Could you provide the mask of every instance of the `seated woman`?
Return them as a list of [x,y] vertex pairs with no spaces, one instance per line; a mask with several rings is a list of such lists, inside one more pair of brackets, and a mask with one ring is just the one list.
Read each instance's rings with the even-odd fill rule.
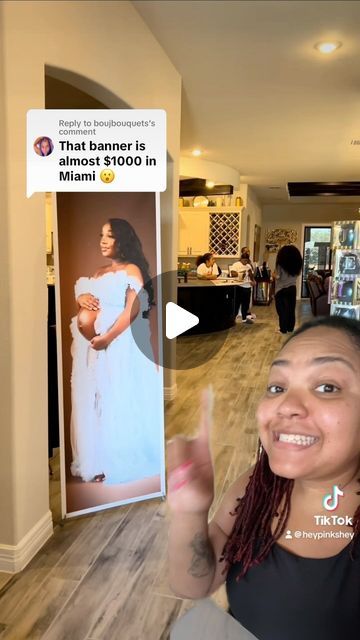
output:
[[218,278],[221,272],[215,261],[215,259],[212,253],[206,253],[203,255],[198,257],[196,261],[197,271],[197,277],[201,279],[212,280]]
[[168,503],[172,514],[169,543],[170,582],[174,591],[181,597],[196,599],[209,596],[225,581],[231,614],[260,640],[354,640],[359,637],[360,609],[360,322],[332,316],[313,320],[300,327],[284,344],[271,366],[267,388],[257,410],[260,439],[256,464],[237,479],[225,495],[212,521],[208,525],[208,513],[214,497],[214,475],[209,443],[210,413],[210,394],[204,394],[200,432],[196,439],[175,438],[168,446]]

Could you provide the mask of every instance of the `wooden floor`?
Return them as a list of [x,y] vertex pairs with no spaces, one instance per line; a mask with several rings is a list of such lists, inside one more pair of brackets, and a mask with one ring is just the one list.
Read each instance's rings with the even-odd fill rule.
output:
[[[167,640],[172,623],[195,603],[173,597],[167,583],[167,510],[165,501],[155,500],[135,504],[72,520],[61,522],[59,500],[59,468],[54,460],[50,488],[55,527],[54,536],[21,573],[13,576],[0,573],[0,640],[46,639],[52,640]],[[212,360],[195,369],[180,370],[177,375],[178,397],[166,407],[166,439],[179,432],[190,436],[197,431],[199,394],[203,386],[211,382],[215,390],[214,425],[212,438],[216,475],[215,509],[224,492],[237,476],[253,462],[257,443],[257,433],[254,415],[258,400],[264,389],[269,365],[285,338],[276,332],[276,315],[273,307],[253,307],[258,317],[253,325],[238,324],[230,330],[225,344]],[[202,349],[209,336],[178,339],[178,357],[181,362],[190,361],[195,350]],[[298,302],[298,321],[309,317],[309,305]],[[212,598],[221,606],[227,607],[224,589],[220,589]]]

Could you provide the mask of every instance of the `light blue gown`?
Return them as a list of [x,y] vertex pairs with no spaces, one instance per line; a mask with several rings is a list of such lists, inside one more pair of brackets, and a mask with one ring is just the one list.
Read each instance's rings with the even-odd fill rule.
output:
[[149,320],[142,317],[142,312],[148,308],[148,296],[137,279],[120,270],[115,272],[108,272],[98,277],[81,277],[75,284],[75,298],[84,293],[91,293],[99,299],[100,307],[95,324],[96,334],[103,334],[113,325],[123,311],[126,303],[126,293],[130,288],[139,294],[140,311],[134,323],[110,343],[106,349],[98,351],[94,350],[78,329],[76,316],[71,321],[73,369],[71,382],[72,398],[71,442],[73,457],[70,473],[90,482],[96,475],[105,474],[105,483],[112,484],[124,483],[154,476],[160,474],[163,460],[163,397],[162,374],[153,361],[147,358],[134,339],[132,329],[136,323],[136,333],[141,335],[141,344],[146,345],[147,354],[151,350]]

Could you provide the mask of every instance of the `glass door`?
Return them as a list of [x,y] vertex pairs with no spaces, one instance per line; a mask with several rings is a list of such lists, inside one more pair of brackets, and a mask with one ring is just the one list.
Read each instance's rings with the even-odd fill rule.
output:
[[304,229],[304,238],[303,255],[304,259],[302,275],[302,284],[301,297],[309,297],[309,293],[306,281],[309,271],[315,271],[319,272],[331,270],[331,237],[332,227],[320,227],[306,226]]

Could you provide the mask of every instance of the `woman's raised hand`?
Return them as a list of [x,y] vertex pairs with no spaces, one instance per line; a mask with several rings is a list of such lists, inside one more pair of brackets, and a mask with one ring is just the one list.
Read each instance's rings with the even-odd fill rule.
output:
[[84,308],[90,310],[98,311],[100,309],[99,300],[99,299],[89,293],[78,295],[77,302],[80,308]]
[[209,387],[202,392],[201,403],[201,414],[199,431],[197,437],[191,440],[178,435],[168,443],[167,451],[168,485],[167,499],[171,511],[179,513],[201,513],[208,512],[213,501],[214,495],[214,474],[209,441],[212,418],[213,392]]

